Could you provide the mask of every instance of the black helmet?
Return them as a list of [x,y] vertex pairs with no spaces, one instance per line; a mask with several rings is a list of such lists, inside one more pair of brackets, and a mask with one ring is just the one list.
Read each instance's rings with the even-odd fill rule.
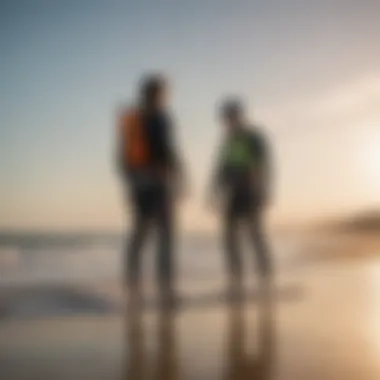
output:
[[224,117],[236,116],[242,114],[244,111],[244,107],[243,103],[240,98],[230,97],[222,102],[220,109],[220,114]]

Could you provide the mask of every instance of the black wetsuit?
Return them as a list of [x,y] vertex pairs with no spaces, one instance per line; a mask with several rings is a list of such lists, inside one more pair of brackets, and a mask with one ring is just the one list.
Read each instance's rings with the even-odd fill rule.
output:
[[224,217],[223,238],[227,262],[227,268],[231,276],[235,279],[241,279],[242,273],[242,265],[237,234],[239,224],[244,224],[247,229],[256,253],[257,261],[260,273],[265,274],[269,273],[271,269],[269,253],[263,229],[263,215],[268,199],[270,176],[268,147],[265,139],[258,130],[244,128],[228,136],[222,146],[216,176],[216,185],[222,192],[224,201],[223,208]]
[[149,164],[142,170],[134,170],[125,163],[121,161],[123,175],[128,188],[129,197],[132,208],[132,222],[131,233],[126,246],[126,281],[128,286],[137,287],[140,280],[141,264],[141,251],[146,240],[150,225],[153,224],[158,233],[157,274],[160,287],[167,289],[171,287],[173,279],[173,213],[172,200],[168,177],[162,173],[169,174],[179,170],[177,157],[174,147],[172,135],[172,123],[168,115],[163,111],[142,111],[143,124],[142,123],[147,140],[149,152]]

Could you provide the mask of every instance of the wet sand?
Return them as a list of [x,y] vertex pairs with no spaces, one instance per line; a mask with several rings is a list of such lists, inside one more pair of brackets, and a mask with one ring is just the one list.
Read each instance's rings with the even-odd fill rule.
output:
[[[170,314],[151,309],[138,316],[130,314],[125,318],[117,311],[105,315],[90,314],[20,320],[14,319],[0,321],[0,379],[126,379],[135,380],[144,379],[167,380],[197,379],[244,380],[376,380],[380,379],[380,258],[368,257],[361,260],[343,260],[326,262],[281,275],[277,286],[280,290],[271,305],[253,300],[232,307],[225,303],[209,302],[200,307],[189,307]],[[290,285],[299,289],[297,297],[283,296],[281,290]]]

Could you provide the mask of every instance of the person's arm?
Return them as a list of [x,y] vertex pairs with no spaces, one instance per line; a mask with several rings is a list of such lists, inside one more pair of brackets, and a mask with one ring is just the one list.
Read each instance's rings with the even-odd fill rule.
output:
[[183,171],[183,165],[178,152],[178,145],[176,141],[175,134],[175,127],[172,118],[168,115],[164,114],[160,119],[161,125],[159,129],[161,132],[159,136],[159,140],[157,146],[160,151],[159,153],[162,158],[162,160],[170,171],[176,175],[182,175]]
[[265,204],[269,202],[271,198],[272,186],[273,174],[272,161],[272,157],[271,150],[267,138],[260,133],[255,133],[254,140],[254,146],[256,158],[256,163],[253,174],[256,178],[261,199]]
[[215,160],[213,171],[211,175],[211,187],[212,191],[216,193],[218,192],[223,188],[225,175],[225,166],[223,158],[223,145],[221,145],[218,150]]
[[175,126],[170,116],[166,114],[162,114],[158,116],[155,131],[153,134],[154,141],[152,141],[152,146],[154,150],[154,154],[162,171],[163,175],[168,175],[171,179],[177,194],[184,195],[187,191],[188,185],[186,182],[184,167],[182,160],[180,157],[178,145],[175,138]]
[[205,202],[207,207],[213,208],[217,207],[217,204],[224,187],[225,167],[223,157],[223,153],[224,147],[222,143],[217,151],[213,160],[211,172],[209,182],[207,186],[206,193]]

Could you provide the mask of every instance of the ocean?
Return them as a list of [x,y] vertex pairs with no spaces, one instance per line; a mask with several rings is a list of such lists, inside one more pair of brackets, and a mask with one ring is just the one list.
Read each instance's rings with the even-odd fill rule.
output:
[[[82,234],[78,233],[62,234],[54,234],[44,233],[36,234],[2,233],[0,237],[0,286],[34,284],[45,284],[86,283],[102,281],[121,281],[123,266],[123,247],[125,239],[122,235],[117,233],[109,234]],[[222,248],[217,235],[188,234],[177,239],[175,260],[178,271],[177,277],[183,281],[202,280],[222,276],[224,271],[224,257]],[[288,257],[292,253],[296,252],[304,241],[295,242],[294,237],[289,236],[272,238],[273,254],[277,257]],[[154,239],[150,239],[144,253],[144,271],[148,281],[150,277],[154,277]],[[254,262],[254,258],[246,253],[246,259]]]
[[[91,233],[42,234],[2,233],[0,237],[0,318],[44,316],[66,313],[83,313],[114,312],[120,309],[123,297],[123,247],[125,239],[120,233]],[[226,276],[224,254],[217,234],[188,234],[178,237],[175,252],[176,276],[176,288],[182,297],[193,297],[218,294],[225,288]],[[353,248],[354,256],[364,246],[359,240],[360,249],[351,241],[346,242],[348,236],[324,236],[298,233],[273,234],[270,240],[271,254],[275,267],[277,283],[285,283],[283,279],[298,272],[305,272],[318,264],[349,253],[349,247]],[[143,275],[144,293],[150,300],[156,296],[154,239],[148,241],[143,256]],[[257,282],[255,256],[247,243],[242,246],[246,286],[254,287]],[[364,252],[371,252],[366,247]]]

